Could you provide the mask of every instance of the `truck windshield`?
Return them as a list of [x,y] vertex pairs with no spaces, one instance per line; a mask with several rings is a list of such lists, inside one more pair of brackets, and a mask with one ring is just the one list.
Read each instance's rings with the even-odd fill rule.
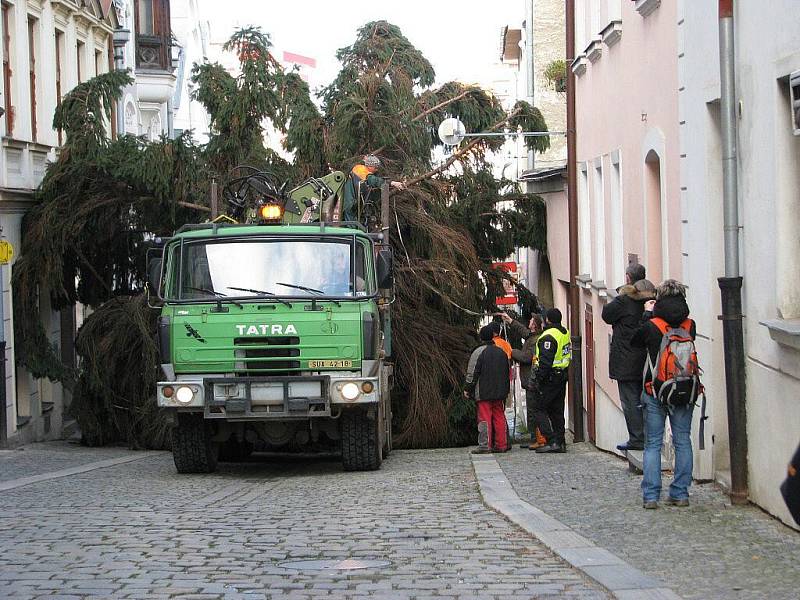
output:
[[[260,240],[252,241],[230,240],[186,242],[183,246],[180,261],[175,261],[171,281],[180,283],[171,295],[180,299],[205,299],[214,294],[232,297],[263,296],[303,297],[308,296],[322,297],[326,296],[341,297],[362,296],[367,294],[363,245],[357,242],[355,261],[352,260],[352,245],[349,240],[336,241],[318,240]],[[355,264],[355,279],[352,275],[351,264]]]

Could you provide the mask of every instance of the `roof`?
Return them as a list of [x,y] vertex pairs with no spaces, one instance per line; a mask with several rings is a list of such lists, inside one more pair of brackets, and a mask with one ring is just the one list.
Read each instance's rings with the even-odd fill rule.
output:
[[510,29],[508,26],[504,27],[502,32],[501,53],[501,57],[503,61],[520,61],[521,50],[519,44],[522,34],[521,29]]
[[567,169],[566,164],[555,167],[551,167],[542,169],[526,170],[522,172],[518,178],[519,181],[528,182],[533,182],[542,181],[559,177],[563,177],[566,173]]
[[353,227],[339,226],[327,223],[322,230],[319,223],[298,225],[284,225],[280,224],[260,225],[235,225],[221,224],[216,227],[210,223],[190,225],[180,229],[176,232],[175,237],[187,239],[215,237],[230,237],[276,235],[338,235],[347,236],[354,235],[366,238],[370,237],[366,233]]

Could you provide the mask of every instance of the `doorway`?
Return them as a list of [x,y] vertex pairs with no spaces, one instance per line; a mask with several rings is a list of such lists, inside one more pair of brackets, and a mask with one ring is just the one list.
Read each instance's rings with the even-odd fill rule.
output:
[[593,316],[592,307],[588,302],[585,306],[585,368],[584,379],[586,387],[587,431],[589,439],[594,444],[596,440],[595,385],[594,371],[595,367],[593,330]]

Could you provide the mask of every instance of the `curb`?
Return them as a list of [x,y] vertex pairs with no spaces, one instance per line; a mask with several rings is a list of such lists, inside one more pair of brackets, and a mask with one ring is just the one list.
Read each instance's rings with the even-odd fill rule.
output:
[[121,457],[88,463],[80,466],[53,471],[34,476],[14,479],[0,482],[0,492],[9,490],[41,482],[83,473],[143,459],[159,454],[159,452],[151,451],[142,451],[134,455]]
[[473,467],[484,503],[535,537],[557,555],[608,590],[619,600],[681,600],[681,597],[658,580],[646,575],[622,559],[577,533],[556,519],[520,498],[511,485],[495,458],[489,455],[471,455]]

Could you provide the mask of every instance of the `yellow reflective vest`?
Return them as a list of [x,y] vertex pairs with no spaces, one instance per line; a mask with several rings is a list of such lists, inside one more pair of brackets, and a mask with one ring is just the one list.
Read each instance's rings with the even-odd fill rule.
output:
[[[556,343],[557,347],[553,362],[552,368],[557,369],[565,369],[569,367],[571,360],[571,337],[568,329],[563,334],[558,328],[549,328],[540,335],[539,341],[546,336],[552,337]],[[539,346],[537,341],[536,352],[537,360],[539,355]]]

